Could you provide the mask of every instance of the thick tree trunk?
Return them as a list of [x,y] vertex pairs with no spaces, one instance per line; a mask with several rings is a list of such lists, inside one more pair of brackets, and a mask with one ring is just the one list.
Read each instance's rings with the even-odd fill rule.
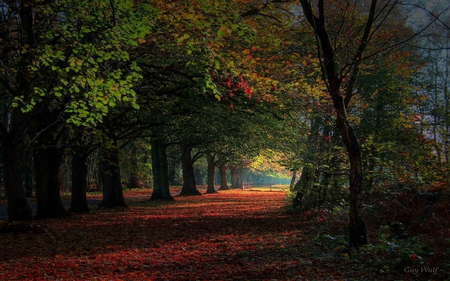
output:
[[156,200],[173,201],[174,199],[170,193],[168,171],[168,162],[167,158],[166,147],[162,141],[157,139],[152,139],[151,142],[152,171],[153,175],[153,179],[154,185],[152,194],[150,200]]
[[236,166],[232,166],[230,167],[231,181],[231,187],[229,188],[234,189],[241,188],[242,186],[241,181],[239,175],[239,168]]
[[121,183],[120,169],[119,162],[119,152],[118,148],[110,148],[104,155],[105,159],[100,162],[100,170],[102,183],[103,197],[102,202],[97,206],[101,208],[127,207],[123,196],[123,191]]
[[300,208],[301,211],[304,212],[311,208],[310,197],[311,190],[314,180],[314,168],[308,165],[305,165],[302,170],[300,177],[294,188],[296,191],[296,195],[291,205],[295,208]]
[[64,217],[69,214],[62,204],[60,193],[59,169],[61,165],[63,157],[61,149],[55,146],[37,149],[34,155],[35,165],[36,190],[37,202],[37,209],[35,219],[55,218]]
[[86,195],[88,188],[88,183],[87,179],[88,173],[88,167],[87,163],[89,154],[87,148],[81,147],[76,149],[72,159],[72,189],[71,204],[69,212],[74,213],[78,213],[89,212],[88,204]]
[[227,181],[227,177],[226,173],[227,167],[224,163],[220,163],[222,164],[219,164],[219,168],[220,182],[220,186],[219,190],[229,190],[230,188],[228,185]]
[[192,157],[191,155],[192,149],[192,145],[185,145],[181,147],[181,158],[182,166],[183,180],[183,184],[182,189],[180,195],[183,196],[198,195],[202,194],[197,190],[196,185],[195,176]]
[[207,155],[207,162],[208,166],[207,171],[207,189],[206,193],[211,194],[211,193],[215,193],[217,192],[215,189],[214,183],[215,177],[215,168],[216,166],[215,159],[214,155],[208,154]]
[[7,132],[9,133],[2,132],[3,135],[2,140],[2,146],[5,164],[4,167],[4,180],[6,192],[8,200],[8,222],[19,221],[29,221],[32,217],[32,213],[26,197],[22,179],[23,165],[23,150],[20,142],[16,141],[12,132]]
[[[27,201],[22,177],[24,170],[23,160],[25,149],[25,141],[26,129],[30,122],[30,114],[22,112],[21,107],[14,107],[11,111],[7,110],[5,105],[1,129],[2,147],[4,156],[5,164],[4,170],[5,174],[4,180],[8,201],[8,219],[10,222],[15,221],[26,221],[31,220],[32,216],[31,210]],[[31,49],[35,49],[37,40],[34,39],[33,24],[37,16],[34,10],[34,3],[26,1],[19,1],[17,7],[17,11],[16,15],[20,17],[20,26],[17,27],[15,36],[21,40],[16,41],[23,46],[27,46]],[[18,80],[8,84],[15,89],[11,94],[15,97],[20,97],[27,101],[31,91],[33,82],[30,76],[28,67],[32,61],[34,52],[18,52],[19,58],[15,76]],[[22,47],[18,46],[19,50]]]

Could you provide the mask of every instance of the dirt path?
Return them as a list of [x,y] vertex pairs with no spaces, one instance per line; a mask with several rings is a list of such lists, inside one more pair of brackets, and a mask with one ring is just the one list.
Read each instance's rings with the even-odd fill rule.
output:
[[[17,225],[17,233],[0,233],[0,280],[389,280],[379,269],[366,267],[343,256],[330,235],[325,236],[324,229],[329,229],[331,221],[329,217],[312,217],[306,220],[299,214],[287,213],[284,208],[286,201],[284,192],[261,192],[234,190],[200,196],[176,197],[174,202],[148,202],[149,192],[126,191],[129,208],[105,209],[93,208],[90,214],[78,214],[62,219],[41,220]],[[332,244],[327,244],[323,237],[327,237]]]

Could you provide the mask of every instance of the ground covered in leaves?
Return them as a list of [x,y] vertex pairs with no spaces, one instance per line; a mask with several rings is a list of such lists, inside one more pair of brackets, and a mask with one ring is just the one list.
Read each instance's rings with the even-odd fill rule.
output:
[[[345,219],[327,212],[311,212],[304,214],[286,211],[286,193],[281,191],[249,191],[235,190],[190,197],[175,197],[175,202],[149,202],[150,190],[124,191],[129,208],[109,209],[92,208],[89,214],[76,214],[64,219],[39,220],[10,226],[2,221],[0,229],[17,230],[0,232],[0,280],[397,280],[438,280],[448,270],[440,266],[437,272],[420,272],[422,268],[408,265],[411,270],[417,268],[419,272],[408,272],[406,267],[391,271],[365,261],[372,256],[348,252],[341,237],[345,237]],[[90,199],[98,199],[100,195],[90,195]],[[440,265],[426,265],[431,269]]]

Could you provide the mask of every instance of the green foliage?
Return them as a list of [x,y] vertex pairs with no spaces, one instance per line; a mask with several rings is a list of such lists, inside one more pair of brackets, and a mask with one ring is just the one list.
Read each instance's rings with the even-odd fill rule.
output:
[[360,252],[356,258],[358,260],[370,267],[378,268],[381,272],[389,274],[397,271],[403,271],[408,267],[421,267],[425,266],[425,256],[429,254],[426,250],[426,246],[419,241],[418,237],[409,237],[405,239],[392,239],[389,234],[389,226],[382,226],[380,229],[380,235],[377,244],[368,244],[361,247]]
[[147,188],[153,185],[152,178],[152,168],[150,156],[150,148],[149,144],[144,141],[136,141],[127,145],[122,149],[120,151],[120,160],[121,158],[120,166],[121,172],[122,182],[126,182],[126,187],[131,188]]
[[31,94],[25,97],[19,96],[14,97],[14,105],[22,107],[22,111],[27,112],[33,109],[39,102],[51,100],[53,106],[63,107],[65,112],[68,113],[67,122],[77,125],[92,126],[99,122],[106,116],[111,108],[119,104],[128,104],[135,108],[139,107],[136,101],[136,95],[133,88],[137,81],[141,78],[140,69],[135,62],[130,61],[130,50],[138,45],[139,40],[149,32],[149,24],[151,17],[155,16],[155,10],[145,6],[135,6],[132,1],[124,0],[111,2],[103,1],[78,1],[66,0],[54,2],[46,2],[35,7],[36,18],[41,20],[33,31],[38,39],[35,47],[24,46],[24,52],[32,52],[32,59],[27,67],[29,75],[35,78]]
[[353,110],[354,121],[361,136],[361,144],[364,162],[365,176],[365,184],[369,189],[376,185],[395,185],[399,183],[404,185],[421,184],[432,180],[431,174],[435,167],[432,145],[420,124],[420,114],[416,111],[421,109],[421,97],[416,96],[416,87],[412,81],[419,68],[420,62],[414,60],[415,54],[408,50],[399,49],[380,57],[372,60],[363,70],[358,81],[358,97],[356,105]]

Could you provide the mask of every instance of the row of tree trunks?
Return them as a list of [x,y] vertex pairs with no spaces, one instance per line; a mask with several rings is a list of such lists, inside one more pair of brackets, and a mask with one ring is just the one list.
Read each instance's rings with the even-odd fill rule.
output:
[[[46,132],[41,135],[41,146],[35,149],[34,158],[36,181],[37,209],[36,218],[40,219],[65,216],[70,213],[83,212],[89,212],[88,203],[86,195],[88,187],[87,177],[88,171],[87,161],[90,153],[89,147],[79,147],[75,149],[72,158],[72,194],[69,212],[63,207],[60,192],[60,183],[58,175],[58,171],[63,159],[63,151],[54,141],[51,131],[48,127]],[[109,208],[126,206],[123,194],[120,178],[118,147],[107,150],[100,164],[101,175],[103,190],[103,199],[99,207]],[[8,189],[9,203],[16,212],[10,212],[10,220],[18,220],[31,219],[31,211],[27,203],[22,182],[22,173],[14,173],[23,169],[22,157],[17,157],[18,149],[11,149],[5,155],[5,162],[9,164],[5,166],[6,180],[11,187],[13,183],[19,186],[15,189]],[[154,190],[150,200],[174,200],[170,193],[168,178],[168,171],[166,147],[162,141],[153,138],[152,143],[152,159],[154,182]],[[181,150],[184,183],[181,195],[202,195],[196,188],[192,155],[192,146],[184,146]],[[207,193],[215,193],[214,178],[216,163],[213,157],[208,157],[208,186]],[[221,178],[221,190],[229,189],[226,179],[226,165],[222,163],[219,167]],[[19,167],[8,173],[8,168],[13,168],[14,163]]]
[[[154,185],[154,189],[150,200],[174,200],[170,193],[168,174],[167,147],[163,141],[155,138],[151,140],[152,166]],[[195,159],[192,156],[192,145],[185,145],[180,147],[180,151],[182,167],[183,185],[179,196],[192,196],[201,195],[201,192],[197,190],[194,166]],[[216,193],[214,182],[215,169],[219,161],[215,159],[215,156],[211,154],[206,155],[208,165],[207,172],[207,194]],[[219,190],[229,190],[226,177],[227,166],[223,163],[219,164],[220,184]]]

